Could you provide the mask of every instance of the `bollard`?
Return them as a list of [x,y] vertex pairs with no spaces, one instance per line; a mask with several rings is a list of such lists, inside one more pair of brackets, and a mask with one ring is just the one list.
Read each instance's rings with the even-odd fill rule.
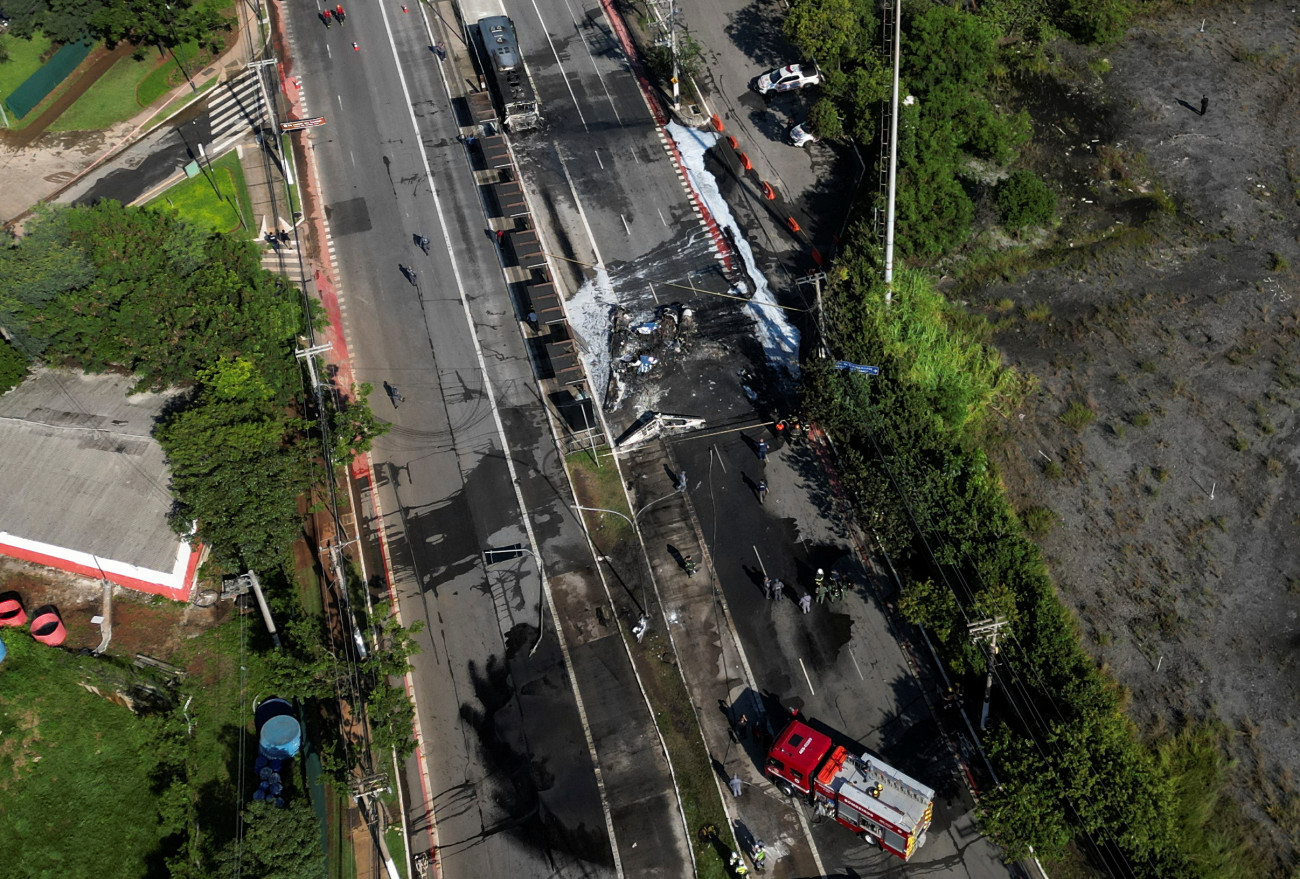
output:
[[720,117],[716,113],[711,116],[712,123],[717,131],[721,132],[725,130],[725,127]]
[[812,248],[811,255],[814,262],[820,267],[824,266],[824,260],[819,250],[816,247]]
[[741,151],[740,156],[740,161],[743,168],[748,171],[754,169],[748,155]]
[[773,188],[770,183],[763,181],[762,184],[762,189],[767,200],[775,200],[775,193]]
[[730,147],[734,150],[738,150],[738,141],[736,137],[732,136],[728,136],[727,139]]
[[801,231],[801,228],[797,221],[792,217],[788,217],[787,222],[788,227],[792,232],[797,233]]

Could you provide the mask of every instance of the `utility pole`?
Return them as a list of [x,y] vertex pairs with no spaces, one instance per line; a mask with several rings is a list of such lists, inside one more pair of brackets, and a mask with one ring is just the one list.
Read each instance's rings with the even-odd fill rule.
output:
[[892,87],[889,120],[889,163],[886,223],[884,281],[886,286],[885,300],[887,305],[892,302],[892,294],[895,228],[895,211],[897,176],[897,154],[899,87],[901,22],[901,0],[886,0],[886,10],[893,9],[892,70]]
[[677,34],[677,11],[676,0],[672,0],[670,7],[669,18],[670,42],[673,65],[671,82],[673,87],[673,107],[676,112],[680,110],[679,62],[678,57]]
[[997,639],[1001,629],[1009,625],[1005,617],[999,616],[968,624],[968,633],[972,640],[985,642],[988,646],[989,651],[985,698],[981,712],[980,727],[981,731],[985,730],[989,711],[994,675],[994,669],[998,652]]

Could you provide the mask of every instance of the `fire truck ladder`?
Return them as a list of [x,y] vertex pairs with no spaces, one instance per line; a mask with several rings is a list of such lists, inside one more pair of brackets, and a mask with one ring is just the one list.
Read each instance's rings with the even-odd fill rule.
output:
[[[881,129],[878,168],[878,189],[882,205],[887,198],[890,155],[891,101],[887,96],[881,103],[880,120]],[[887,65],[892,65],[894,45],[895,16],[899,15],[898,0],[884,0],[882,7],[882,54]],[[884,211],[879,208],[875,211],[874,217],[876,234],[882,238],[885,233]]]
[[905,784],[889,773],[883,771],[871,761],[865,758],[852,757],[854,763],[863,774],[881,783],[886,784],[917,802],[925,805],[929,800],[909,785]]

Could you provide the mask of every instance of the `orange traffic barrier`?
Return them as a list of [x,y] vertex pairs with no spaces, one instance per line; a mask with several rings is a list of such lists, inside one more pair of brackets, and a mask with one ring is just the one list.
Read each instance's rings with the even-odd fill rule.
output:
[[764,181],[762,183],[762,187],[765,197],[769,200],[774,200],[776,196],[773,188],[768,182]]
[[748,155],[741,151],[740,156],[741,165],[746,171],[754,169]]
[[728,140],[729,145],[733,150],[738,149],[738,141],[736,137],[732,136],[728,136],[727,140]]
[[817,248],[813,248],[811,252],[812,259],[819,267],[824,265],[824,259]]
[[788,226],[792,232],[797,233],[801,231],[801,228],[797,221],[792,217],[789,217],[787,221]]
[[725,130],[725,127],[720,117],[716,113],[712,115],[711,120],[717,131],[721,132]]

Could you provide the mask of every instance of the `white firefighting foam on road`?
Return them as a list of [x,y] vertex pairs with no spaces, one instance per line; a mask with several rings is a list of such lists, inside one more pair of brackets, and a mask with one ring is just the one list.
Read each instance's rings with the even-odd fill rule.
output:
[[715,177],[705,169],[705,154],[720,136],[714,132],[703,132],[671,122],[666,129],[676,144],[685,170],[695,191],[719,226],[731,230],[734,242],[755,290],[748,309],[755,322],[769,364],[776,369],[785,368],[794,379],[799,377],[798,357],[800,334],[786,319],[784,310],[778,307],[765,277],[757,266],[752,249],[733,216],[729,206],[719,191]]

